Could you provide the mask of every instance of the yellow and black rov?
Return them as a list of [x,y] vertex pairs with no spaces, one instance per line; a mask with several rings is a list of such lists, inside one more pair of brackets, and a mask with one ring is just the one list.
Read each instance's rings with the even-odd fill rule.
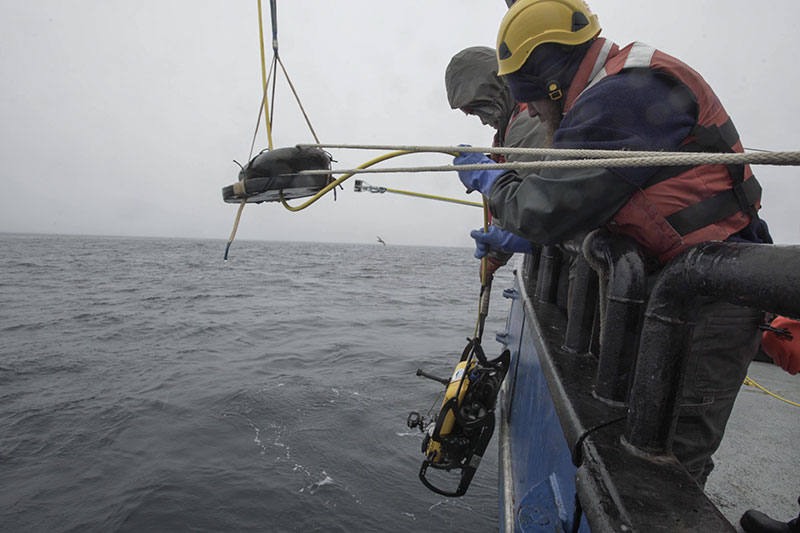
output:
[[[417,375],[438,381],[446,386],[445,396],[440,411],[427,420],[416,411],[409,413],[407,424],[412,429],[418,427],[425,435],[422,444],[422,451],[426,457],[421,466],[419,477],[423,484],[433,492],[450,497],[459,497],[465,494],[494,432],[495,420],[494,412],[498,393],[509,367],[511,353],[506,349],[497,359],[487,360],[478,338],[470,339],[450,379],[439,378],[417,369]],[[441,488],[428,479],[428,467],[445,471],[460,470],[459,484],[454,491]]]

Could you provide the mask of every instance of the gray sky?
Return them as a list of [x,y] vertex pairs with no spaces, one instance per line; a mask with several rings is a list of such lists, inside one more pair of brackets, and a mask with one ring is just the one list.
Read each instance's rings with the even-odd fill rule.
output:
[[[228,238],[237,207],[222,202],[221,189],[237,180],[238,168],[231,160],[247,161],[261,97],[256,0],[0,0],[0,232],[25,232]],[[462,48],[475,45],[494,46],[497,29],[506,8],[504,0],[407,0],[399,3],[374,0],[278,0],[280,54],[321,142],[365,144],[490,145],[492,130],[448,107],[442,74],[451,56]],[[746,148],[800,150],[797,56],[800,51],[800,1],[774,0],[766,3],[738,0],[672,0],[668,2],[632,2],[628,0],[594,0],[589,3],[603,26],[602,35],[622,45],[639,39],[689,63],[709,81],[735,121]],[[376,233],[392,244],[471,246],[468,230],[482,225],[480,209],[385,194],[354,193],[351,178],[335,203],[331,194],[304,211],[292,213],[275,203],[246,206],[237,238],[350,242],[374,242]],[[800,197],[800,168],[754,167],[764,188],[763,213],[779,243],[800,243],[800,224],[794,207]],[[454,173],[361,176],[370,184],[476,200],[478,195],[467,196]],[[314,141],[281,74],[274,114],[274,146],[279,147]],[[333,150],[336,168],[351,168],[380,153]],[[450,164],[450,157],[435,154],[396,158],[382,165]],[[267,147],[263,127],[255,150]],[[269,6],[264,4],[265,25],[269,33]]]

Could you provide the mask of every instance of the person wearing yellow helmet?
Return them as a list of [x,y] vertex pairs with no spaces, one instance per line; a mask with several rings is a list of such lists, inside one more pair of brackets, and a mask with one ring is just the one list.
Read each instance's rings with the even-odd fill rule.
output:
[[574,46],[583,44],[597,37],[601,31],[598,17],[591,12],[587,4],[581,0],[549,0],[534,2],[519,2],[512,6],[504,19],[498,34],[498,74],[503,76],[522,68],[533,50],[540,45],[550,43]]
[[[510,8],[498,35],[498,73],[505,77],[517,101],[533,102],[542,100],[556,101],[562,98],[564,89],[568,86],[588,48],[601,31],[599,20],[582,0],[550,0],[542,2],[518,2]],[[547,118],[553,130],[559,117],[555,112],[558,106],[540,105],[542,117]]]
[[[500,24],[497,42],[498,73],[504,77],[516,102],[524,102],[550,126],[553,148],[665,151],[743,152],[736,128],[712,89],[700,75],[683,62],[638,41],[623,48],[602,37],[599,20],[582,0],[519,0],[512,5]],[[642,246],[653,272],[689,246],[709,240],[772,242],[766,223],[758,217],[761,189],[748,165],[706,165],[694,167],[652,167],[561,169],[550,168],[521,176],[513,171],[499,171],[476,180],[474,175],[458,175],[468,188],[480,190],[489,200],[490,211],[504,229],[538,244],[555,244],[582,237],[599,226],[630,236]],[[702,487],[713,467],[712,455],[718,448],[737,393],[759,344],[763,313],[723,302],[705,301],[698,312],[672,452]],[[453,163],[464,164],[467,154],[459,154]]]

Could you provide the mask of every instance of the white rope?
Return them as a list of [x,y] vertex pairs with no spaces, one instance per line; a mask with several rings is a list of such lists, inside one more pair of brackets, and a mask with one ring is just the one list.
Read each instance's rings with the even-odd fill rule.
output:
[[[692,152],[644,151],[584,149],[543,148],[515,147],[485,147],[463,146],[432,146],[410,145],[370,145],[348,144],[298,144],[297,146],[303,148],[312,147],[369,150],[424,152],[451,153],[464,153],[469,152],[490,153],[506,155],[514,154],[521,155],[530,155],[553,156],[569,158],[601,158],[616,157],[620,158],[666,156],[683,156]],[[767,150],[747,149],[759,153],[776,153]]]
[[[492,169],[505,170],[517,170],[551,168],[595,168],[661,166],[692,166],[712,164],[744,164],[786,166],[800,165],[800,152],[732,153],[675,153],[647,152],[649,156],[625,156],[634,152],[605,151],[605,159],[555,160],[526,162],[498,163],[492,164]],[[486,164],[470,164],[468,165],[450,165],[409,167],[318,170],[300,172],[300,174],[332,174],[442,172],[457,170],[473,171],[486,169]],[[464,150],[468,147],[448,147],[454,151],[494,151],[494,148],[485,148]],[[421,151],[445,152],[446,150],[418,150]],[[566,150],[559,150],[559,155],[565,155]],[[610,152],[617,157],[607,157]]]
[[492,153],[506,155],[512,154],[529,155],[576,157],[581,158],[605,158],[612,154],[618,157],[627,157],[665,155],[682,155],[686,152],[661,152],[639,151],[602,150],[541,148],[515,147],[485,147],[463,146],[430,146],[408,145],[368,145],[346,144],[297,144],[301,148],[315,147],[320,148],[328,148],[395,151],[452,153],[469,152]]

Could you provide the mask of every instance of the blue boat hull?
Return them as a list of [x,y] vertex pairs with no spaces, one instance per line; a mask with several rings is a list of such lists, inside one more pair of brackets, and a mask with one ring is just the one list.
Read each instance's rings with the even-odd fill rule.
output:
[[[499,404],[500,444],[500,531],[511,532],[572,531],[575,508],[575,478],[576,470],[539,358],[530,319],[526,315],[520,284],[516,280],[514,289],[504,292],[511,302],[506,331],[497,338],[511,351],[512,363],[503,387]],[[590,529],[583,518],[579,531],[587,533]]]

